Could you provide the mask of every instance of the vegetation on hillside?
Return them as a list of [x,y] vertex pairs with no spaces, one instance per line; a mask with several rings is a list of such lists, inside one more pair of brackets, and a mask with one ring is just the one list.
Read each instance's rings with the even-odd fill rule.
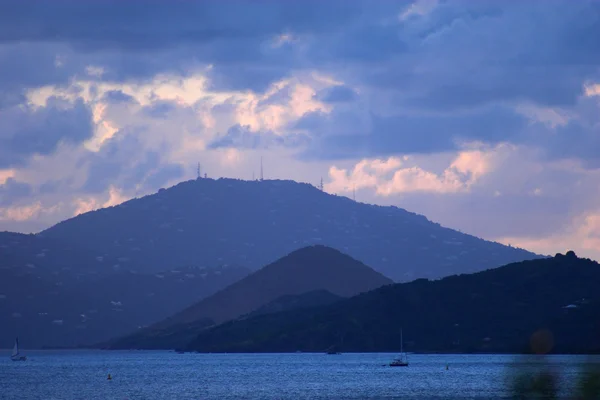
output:
[[[169,348],[182,346],[187,343],[178,341],[186,335],[179,335],[178,331],[190,331],[189,324],[209,320],[216,324],[241,317],[255,311],[284,296],[296,296],[315,291],[327,291],[338,297],[348,297],[393,283],[390,279],[337,250],[323,246],[310,246],[295,251],[284,257],[268,265],[209,297],[158,323],[129,337],[113,342],[111,348],[127,348],[132,347],[145,349],[151,338],[157,338],[156,343],[152,343],[151,348]],[[165,338],[178,340],[161,342]],[[308,296],[311,301],[319,300],[312,296]],[[136,336],[140,344],[136,346]]]
[[199,179],[181,183],[152,195],[128,201],[120,205],[83,214],[62,222],[40,233],[41,237],[59,239],[121,260],[121,266],[152,272],[163,271],[165,265],[196,265],[211,266],[225,264],[243,265],[253,269],[257,269],[301,247],[318,244],[334,247],[363,262],[397,282],[413,280],[420,277],[437,278],[453,274],[471,272],[537,257],[531,252],[487,241],[440,226],[424,217],[396,207],[384,207],[359,203],[344,197],[327,194],[308,184],[280,180],[257,181]]
[[121,268],[119,260],[59,241],[36,236],[11,233],[0,233],[0,347],[10,347],[15,336],[19,336],[23,345],[29,348],[47,346],[63,347],[90,344],[124,334],[158,321],[242,278],[248,274],[250,270],[235,266],[205,267],[187,266],[172,267],[159,273],[147,274]]
[[600,280],[600,266],[594,261],[578,258],[573,252],[553,258],[521,262],[474,274],[451,276],[434,282],[423,279],[404,284],[389,285],[328,306],[264,315],[242,321],[232,321],[203,332],[189,345],[188,349],[205,352],[272,352],[321,351],[335,344],[343,351],[398,351],[400,347],[400,329],[404,328],[404,350],[422,352],[483,352],[508,353],[529,351],[531,336],[536,333],[544,335],[549,332],[547,341],[553,352],[596,352],[600,350],[600,292],[597,287]]

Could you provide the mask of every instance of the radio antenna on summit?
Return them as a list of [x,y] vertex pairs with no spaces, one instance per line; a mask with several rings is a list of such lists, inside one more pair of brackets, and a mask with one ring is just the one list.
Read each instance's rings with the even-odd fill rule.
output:
[[260,181],[263,181],[264,177],[263,172],[263,158],[261,155],[260,164]]
[[325,191],[324,190],[323,178],[321,177],[319,188],[321,191]]
[[200,179],[201,177],[201,165],[202,164],[198,163],[197,170],[197,179]]

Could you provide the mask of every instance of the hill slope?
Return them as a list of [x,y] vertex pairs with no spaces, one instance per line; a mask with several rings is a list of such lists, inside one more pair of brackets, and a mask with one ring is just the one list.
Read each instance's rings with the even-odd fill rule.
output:
[[[295,251],[194,305],[136,335],[119,340],[110,345],[111,348],[137,348],[141,347],[162,348],[170,348],[185,344],[178,332],[189,332],[189,325],[201,321],[209,321],[213,324],[218,324],[252,312],[286,295],[298,295],[317,290],[325,290],[337,296],[348,297],[392,283],[392,281],[369,267],[334,249],[323,246],[312,246]],[[148,337],[157,337],[156,343],[151,343]],[[168,337],[176,339],[171,341]],[[208,324],[202,323],[202,327]]]
[[329,305],[343,299],[343,297],[335,295],[327,290],[316,290],[296,295],[284,295],[272,301],[244,316],[239,318],[250,318],[266,314],[270,314],[285,311]]
[[168,189],[162,189],[156,194],[134,199],[117,206],[86,213],[60,223],[40,233],[42,237],[60,239],[117,259],[122,267],[151,271],[162,271],[165,265],[208,265],[237,264],[256,269],[303,246],[319,244],[337,248],[396,281],[407,281],[420,277],[435,278],[458,273],[472,272],[537,257],[533,253],[487,241],[440,226],[419,215],[394,207],[384,207],[358,203],[347,198],[327,194],[310,185],[287,181],[254,181],[198,179],[181,183]]
[[74,244],[51,238],[45,238],[38,235],[7,232],[0,232],[0,273],[8,271],[20,275],[27,275],[37,279],[41,278],[59,282],[85,281],[105,276],[120,270],[119,262],[115,259],[105,255],[104,252],[90,251]]
[[250,271],[242,267],[224,266],[213,268],[193,267],[175,268],[156,274],[143,274],[120,269],[118,261],[100,253],[87,251],[63,242],[38,236],[9,233],[0,233],[0,328],[0,346],[9,347],[17,334],[21,339],[22,344],[28,348],[46,346],[73,346],[92,343],[130,332],[139,326],[143,326],[159,321],[246,276]]
[[227,323],[203,332],[190,344],[189,349],[205,352],[264,352],[321,351],[333,345],[339,345],[342,351],[399,351],[399,331],[403,328],[405,349],[410,351],[463,352],[520,352],[530,350],[530,339],[536,331],[547,329],[553,336],[551,348],[556,352],[600,352],[600,265],[590,260],[577,258],[573,253],[548,259],[528,261],[469,275],[452,276],[438,281],[418,280],[410,283],[391,285],[317,309],[307,309],[264,315],[242,321]]

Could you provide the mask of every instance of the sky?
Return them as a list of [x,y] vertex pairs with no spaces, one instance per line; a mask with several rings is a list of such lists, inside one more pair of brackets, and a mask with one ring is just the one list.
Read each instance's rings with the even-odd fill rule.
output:
[[74,215],[148,194],[196,176],[198,162],[208,177],[258,178],[262,156],[265,179],[292,179],[317,185],[322,177],[327,192],[351,197],[354,189],[357,201],[402,207],[454,229],[545,254],[575,250],[578,255],[600,260],[600,39],[600,0],[416,0],[200,0],[86,0],[0,0],[0,230],[36,232]]

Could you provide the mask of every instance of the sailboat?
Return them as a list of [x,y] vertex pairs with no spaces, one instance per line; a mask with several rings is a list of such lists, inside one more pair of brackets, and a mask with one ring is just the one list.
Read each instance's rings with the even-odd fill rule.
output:
[[401,351],[400,356],[392,361],[389,365],[389,366],[394,367],[406,367],[410,364],[408,364],[408,359],[407,355],[403,352],[403,345],[402,328],[401,331]]
[[19,347],[18,336],[15,340],[15,342],[11,356],[11,360],[14,361],[24,361],[28,358],[25,356],[20,354],[19,349]]

